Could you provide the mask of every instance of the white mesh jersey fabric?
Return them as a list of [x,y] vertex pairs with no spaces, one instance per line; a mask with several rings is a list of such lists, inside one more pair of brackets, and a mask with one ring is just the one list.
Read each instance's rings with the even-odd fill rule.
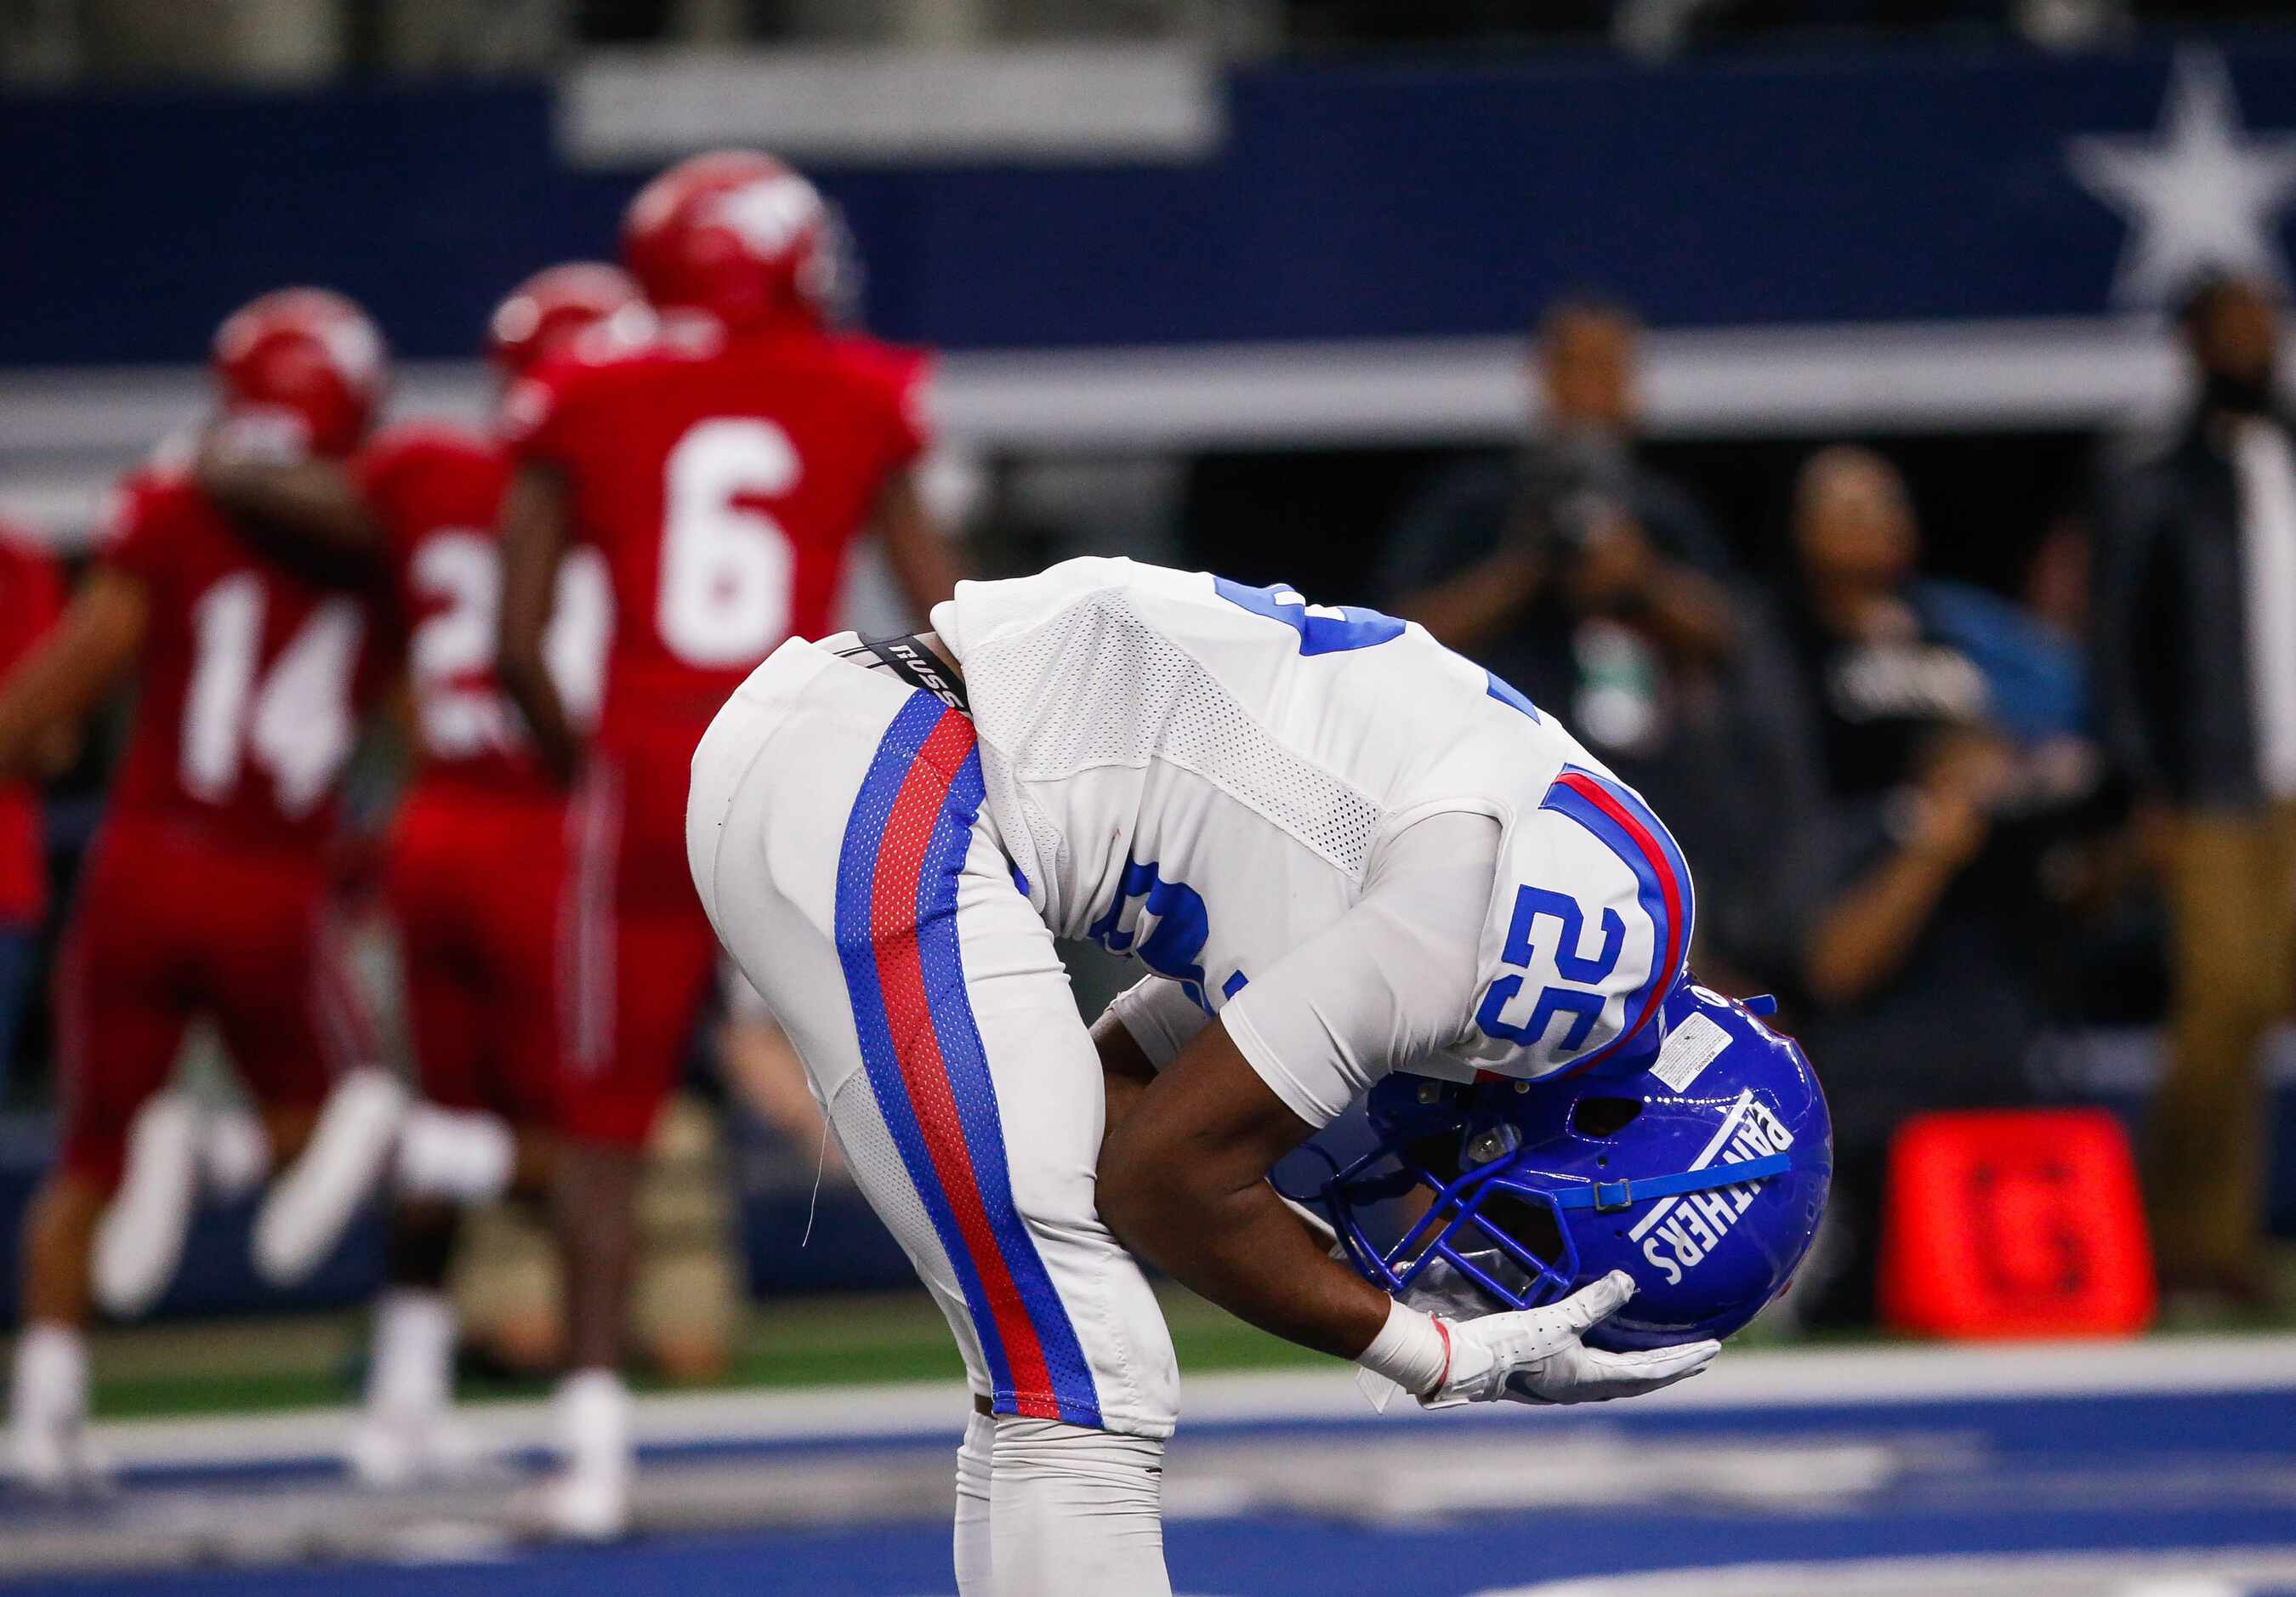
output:
[[[1025,785],[1054,782],[1097,766],[1140,767],[1157,758],[1194,773],[1290,835],[1354,881],[1360,882],[1382,814],[1378,804],[1335,776],[1282,746],[1203,665],[1142,622],[1121,591],[1105,589],[1012,641],[986,646],[966,662],[968,684],[989,717],[1012,781]],[[1058,831],[1038,804],[1023,808],[1041,856]]]

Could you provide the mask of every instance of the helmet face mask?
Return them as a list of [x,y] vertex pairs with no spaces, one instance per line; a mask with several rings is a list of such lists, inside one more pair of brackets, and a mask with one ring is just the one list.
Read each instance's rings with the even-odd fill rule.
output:
[[[1323,1193],[1349,1264],[1370,1282],[1414,1306],[1458,1318],[1553,1303],[1617,1268],[1636,1281],[1636,1298],[1587,1337],[1595,1345],[1628,1349],[1728,1335],[1750,1321],[1785,1284],[1815,1234],[1831,1176],[1831,1128],[1816,1077],[1796,1044],[1765,1028],[1751,1011],[1685,980],[1666,997],[1661,1023],[1708,1053],[1687,1074],[1661,1049],[1615,1071],[1531,1082],[1488,1079],[1468,1085],[1396,1074],[1374,1087],[1368,1107],[1378,1146],[1327,1180]],[[1378,1206],[1400,1199],[1419,1206],[1393,1242],[1379,1242]]]

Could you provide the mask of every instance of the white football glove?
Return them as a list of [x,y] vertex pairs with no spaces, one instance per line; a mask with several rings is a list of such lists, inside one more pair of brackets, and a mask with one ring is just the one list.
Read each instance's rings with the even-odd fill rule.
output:
[[1501,1398],[1533,1404],[1568,1404],[1639,1396],[1687,1378],[1703,1369],[1719,1351],[1720,1342],[1712,1339],[1644,1351],[1620,1353],[1586,1347],[1582,1334],[1624,1306],[1636,1288],[1624,1271],[1615,1271],[1558,1304],[1438,1323],[1448,1335],[1451,1351],[1446,1373],[1419,1400],[1430,1409]]

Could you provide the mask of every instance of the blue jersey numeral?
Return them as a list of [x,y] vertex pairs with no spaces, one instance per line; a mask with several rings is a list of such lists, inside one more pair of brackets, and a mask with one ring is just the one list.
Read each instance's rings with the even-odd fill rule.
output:
[[[1201,961],[1209,936],[1208,913],[1202,897],[1185,883],[1163,881],[1154,861],[1144,864],[1128,859],[1116,898],[1106,913],[1087,928],[1086,937],[1111,954],[1136,955],[1151,970],[1178,982],[1188,997],[1208,1014],[1213,1012],[1205,991],[1206,975]],[[1223,997],[1231,997],[1247,983],[1242,972],[1238,970],[1222,986]],[[1136,900],[1140,910],[1131,930],[1119,925]],[[1153,921],[1144,937],[1139,936],[1138,926]]]
[[1300,635],[1300,651],[1304,657],[1363,649],[1388,642],[1404,634],[1406,622],[1365,608],[1311,605],[1295,590],[1282,583],[1255,589],[1226,578],[1215,577],[1216,589],[1222,597],[1250,611],[1285,624]]
[[1586,921],[1581,905],[1569,895],[1526,885],[1520,887],[1503,954],[1503,962],[1527,971],[1534,954],[1531,935],[1536,919],[1544,914],[1559,923],[1554,962],[1558,973],[1571,986],[1550,986],[1541,991],[1527,1020],[1520,1028],[1502,1019],[1505,1008],[1521,991],[1523,976],[1505,975],[1493,980],[1477,1011],[1476,1024],[1488,1035],[1525,1045],[1538,1045],[1555,1015],[1569,1014],[1575,1018],[1560,1042],[1566,1052],[1580,1049],[1602,1013],[1606,999],[1601,991],[1580,991],[1610,977],[1620,957],[1625,930],[1623,920],[1615,909],[1605,905],[1601,914],[1601,946],[1591,954],[1580,953]]
[[1488,696],[1515,709],[1535,723],[1542,723],[1542,717],[1533,702],[1519,690],[1495,673],[1486,670]]

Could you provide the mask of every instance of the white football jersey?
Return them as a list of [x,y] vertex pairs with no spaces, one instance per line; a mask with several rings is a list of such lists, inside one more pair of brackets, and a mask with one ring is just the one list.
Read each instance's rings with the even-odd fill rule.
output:
[[1686,969],[1694,905],[1681,852],[1648,807],[1562,727],[1505,683],[1438,643],[1422,627],[1367,610],[1313,605],[1284,586],[1264,588],[1115,559],[1087,558],[1017,580],[962,583],[931,620],[963,671],[979,736],[988,808],[1030,901],[1054,932],[1138,958],[1210,1015],[1356,903],[1383,844],[1415,821],[1453,810],[1489,815],[1501,828],[1496,876],[1487,885],[1471,1000],[1439,1056],[1407,1062],[1423,1074],[1538,1077],[1646,1046],[1661,995]]

